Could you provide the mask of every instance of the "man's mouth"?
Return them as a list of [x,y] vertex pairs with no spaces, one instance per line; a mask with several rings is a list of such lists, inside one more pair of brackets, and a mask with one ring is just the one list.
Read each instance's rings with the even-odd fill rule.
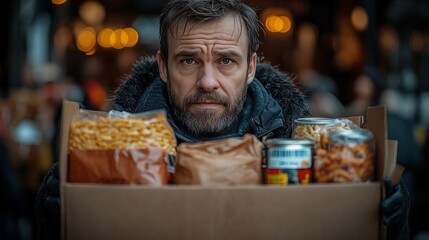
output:
[[223,104],[216,102],[207,101],[203,101],[201,102],[196,102],[191,105],[193,105],[198,108],[205,109],[216,109],[223,106]]

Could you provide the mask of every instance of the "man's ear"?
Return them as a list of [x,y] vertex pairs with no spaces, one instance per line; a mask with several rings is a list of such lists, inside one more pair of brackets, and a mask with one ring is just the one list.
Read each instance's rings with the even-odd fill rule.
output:
[[257,58],[257,54],[255,53],[253,53],[250,59],[248,70],[247,83],[248,85],[253,82],[256,72]]
[[167,80],[167,67],[166,63],[163,58],[160,51],[158,51],[157,54],[157,62],[159,70],[159,74],[162,81],[166,82]]

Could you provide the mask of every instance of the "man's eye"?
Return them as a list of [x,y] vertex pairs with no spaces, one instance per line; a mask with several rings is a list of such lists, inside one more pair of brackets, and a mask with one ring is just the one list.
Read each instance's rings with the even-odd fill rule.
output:
[[195,61],[192,59],[189,58],[187,59],[182,60],[183,63],[187,65],[190,65],[195,64]]
[[232,60],[228,58],[225,58],[221,60],[221,63],[225,65],[228,65],[233,63],[233,61]]

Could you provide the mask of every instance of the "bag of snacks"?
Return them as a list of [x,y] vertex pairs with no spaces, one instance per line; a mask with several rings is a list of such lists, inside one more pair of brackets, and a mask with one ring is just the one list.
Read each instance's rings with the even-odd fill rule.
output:
[[69,144],[69,181],[77,183],[101,183],[124,184],[146,184],[159,185],[166,184],[168,180],[168,154],[175,154],[176,141],[173,130],[169,124],[163,111],[155,111],[136,114],[132,114],[125,112],[111,111],[107,113],[84,110],[80,110],[74,118],[70,127]]
[[261,166],[263,143],[257,139],[254,135],[247,134],[243,137],[231,138],[220,140],[209,141],[196,143],[181,143],[177,148],[177,159],[174,183],[178,184],[190,184],[213,185],[222,184],[226,185],[243,184],[261,184]]

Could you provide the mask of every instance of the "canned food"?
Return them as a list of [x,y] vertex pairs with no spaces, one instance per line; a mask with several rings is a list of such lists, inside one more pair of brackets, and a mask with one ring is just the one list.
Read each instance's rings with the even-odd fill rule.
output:
[[292,137],[294,139],[303,139],[310,140],[314,142],[314,146],[316,149],[320,147],[320,131],[323,126],[333,123],[336,120],[331,118],[325,118],[312,117],[308,118],[299,118],[294,120],[294,127]]
[[312,182],[312,164],[313,142],[309,140],[276,139],[268,139],[265,143],[265,153],[267,164],[265,171],[265,180],[266,184],[276,184],[280,185],[295,184],[306,184]]
[[328,133],[329,143],[328,150],[318,149],[314,167],[315,180],[322,183],[327,182],[366,182],[370,180],[374,172],[374,149],[373,136],[371,132],[365,129],[355,129],[353,130],[346,130]]

